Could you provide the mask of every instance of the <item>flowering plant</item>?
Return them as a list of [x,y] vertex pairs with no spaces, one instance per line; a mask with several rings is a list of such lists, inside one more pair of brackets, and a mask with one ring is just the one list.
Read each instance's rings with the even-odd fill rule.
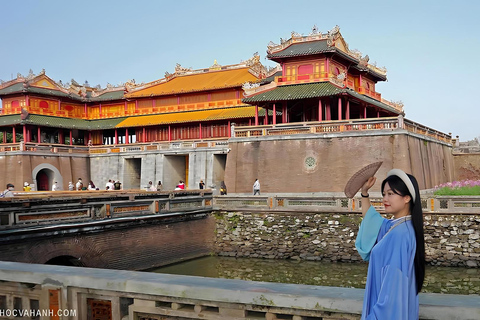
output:
[[456,181],[444,183],[434,187],[434,195],[480,195],[480,180],[462,180],[460,181]]

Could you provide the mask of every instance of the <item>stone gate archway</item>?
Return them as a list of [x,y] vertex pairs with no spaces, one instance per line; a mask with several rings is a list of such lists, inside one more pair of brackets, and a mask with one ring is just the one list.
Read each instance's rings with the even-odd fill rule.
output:
[[[45,184],[48,184],[48,189],[47,187],[45,191],[51,190],[52,184],[56,181],[61,190],[64,190],[63,178],[59,170],[54,166],[50,164],[46,163],[42,163],[35,167],[32,171],[32,180],[36,187],[36,190],[42,190],[38,187],[42,187],[42,189],[45,189]],[[48,183],[44,183],[45,179],[48,179]],[[41,182],[42,186],[39,186]]]

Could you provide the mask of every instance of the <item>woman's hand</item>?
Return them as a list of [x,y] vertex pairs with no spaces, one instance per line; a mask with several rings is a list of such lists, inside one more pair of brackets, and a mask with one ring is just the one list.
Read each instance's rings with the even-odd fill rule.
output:
[[374,177],[370,177],[364,184],[361,189],[361,193],[364,195],[367,195],[370,188],[372,188],[376,181],[376,177],[372,176]]

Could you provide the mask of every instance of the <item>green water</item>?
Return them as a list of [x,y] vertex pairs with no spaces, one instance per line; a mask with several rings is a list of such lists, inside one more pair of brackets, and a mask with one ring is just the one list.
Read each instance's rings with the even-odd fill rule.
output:
[[[192,260],[156,269],[149,271],[160,273],[199,276],[217,278],[286,283],[357,288],[365,288],[367,269],[367,263],[333,263],[306,261],[278,260],[220,257],[211,256]],[[422,292],[458,294],[480,294],[480,269],[476,269],[441,267],[435,267],[427,266],[425,284]]]

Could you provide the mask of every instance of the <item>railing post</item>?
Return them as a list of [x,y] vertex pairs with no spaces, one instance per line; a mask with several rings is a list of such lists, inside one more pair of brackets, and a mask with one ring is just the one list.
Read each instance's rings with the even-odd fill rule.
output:
[[404,117],[401,115],[399,115],[398,118],[398,128],[400,129],[404,129]]

